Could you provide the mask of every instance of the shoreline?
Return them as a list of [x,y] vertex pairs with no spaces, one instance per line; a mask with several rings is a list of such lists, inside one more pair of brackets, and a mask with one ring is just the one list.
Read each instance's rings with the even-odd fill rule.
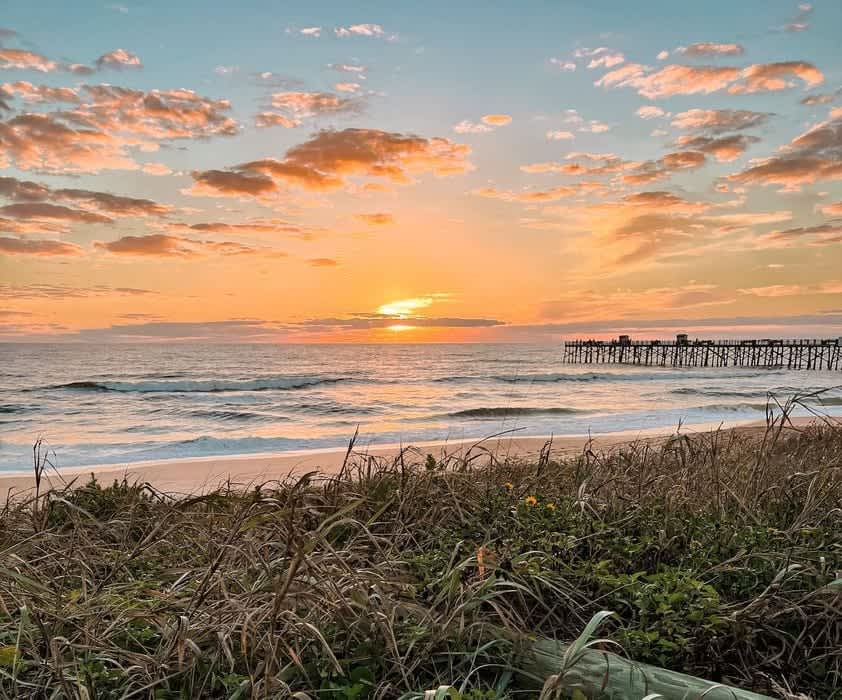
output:
[[[332,475],[340,470],[348,449],[347,445],[339,447],[292,450],[277,452],[181,457],[133,462],[75,466],[44,472],[42,488],[60,487],[71,481],[84,483],[92,474],[102,483],[121,478],[148,483],[159,491],[174,494],[194,494],[206,492],[227,483],[242,486],[281,479],[314,471],[324,475]],[[590,440],[597,448],[604,449],[641,440],[663,441],[676,434],[677,429],[651,428],[647,429],[571,435],[519,436],[512,433],[487,437],[395,443],[355,445],[351,455],[381,459],[394,459],[403,450],[422,460],[428,453],[439,459],[464,456],[474,449],[521,459],[537,455],[548,441],[552,440],[551,455],[568,455],[582,449]],[[35,488],[35,479],[32,471],[0,472],[0,502],[14,495],[23,495]],[[683,433],[701,433],[716,430],[748,430],[765,427],[765,423],[756,421],[730,422],[720,421],[680,426]],[[812,420],[792,418],[794,426]]]

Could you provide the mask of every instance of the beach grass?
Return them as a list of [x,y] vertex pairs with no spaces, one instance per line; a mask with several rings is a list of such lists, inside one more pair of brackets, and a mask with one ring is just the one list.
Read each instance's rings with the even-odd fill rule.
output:
[[[821,420],[802,428],[786,428],[786,409],[763,430],[680,434],[664,442],[641,441],[599,452],[590,448],[558,461],[548,449],[529,462],[494,457],[480,446],[451,460],[419,459],[408,451],[389,461],[356,454],[351,444],[342,473],[328,478],[314,473],[282,482],[228,487],[196,497],[170,497],[145,484],[82,482],[10,500],[0,512],[0,698],[413,698],[440,687],[439,696],[478,700],[537,696],[545,680],[527,675],[531,645],[540,638],[574,641],[599,611],[613,611],[599,625],[604,647],[634,660],[781,698],[842,698],[842,427]],[[567,697],[599,697],[565,685],[563,673],[552,689]]]

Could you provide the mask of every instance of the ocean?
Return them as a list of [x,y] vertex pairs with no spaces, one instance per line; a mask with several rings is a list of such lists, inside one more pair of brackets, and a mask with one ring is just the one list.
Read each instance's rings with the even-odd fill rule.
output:
[[563,364],[560,345],[249,345],[141,344],[132,345],[0,344],[0,471],[30,470],[33,442],[41,437],[58,467],[132,462],[155,459],[257,453],[343,446],[359,426],[359,445],[483,437],[509,430],[518,436],[573,435],[611,431],[637,431],[724,422],[730,424],[764,418],[769,391],[783,400],[795,393],[825,391],[812,407],[828,415],[842,415],[842,373],[752,369],[693,369]]

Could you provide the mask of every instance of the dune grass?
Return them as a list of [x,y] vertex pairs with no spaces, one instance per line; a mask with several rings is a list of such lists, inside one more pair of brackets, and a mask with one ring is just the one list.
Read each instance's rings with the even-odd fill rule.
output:
[[662,444],[640,442],[603,452],[588,450],[561,460],[551,459],[549,449],[531,463],[497,459],[478,446],[467,456],[440,461],[409,451],[388,464],[350,451],[342,473],[329,479],[311,475],[245,489],[230,486],[199,497],[171,498],[144,484],[77,484],[10,501],[0,513],[0,698],[423,698],[425,689],[451,686],[450,697],[477,699],[536,697],[544,681],[522,674],[534,638],[575,639],[598,610],[615,611],[600,627],[632,659],[779,697],[842,698],[842,428],[825,423],[785,431],[779,418],[754,434],[724,431],[674,438]]

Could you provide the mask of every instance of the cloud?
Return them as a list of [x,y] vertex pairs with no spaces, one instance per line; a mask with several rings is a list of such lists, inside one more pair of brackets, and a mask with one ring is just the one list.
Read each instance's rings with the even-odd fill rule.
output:
[[354,74],[363,77],[361,74],[367,73],[367,67],[357,64],[335,63],[330,63],[327,67],[335,71]]
[[661,159],[647,161],[631,164],[624,169],[624,174],[620,177],[625,184],[636,185],[646,184],[662,180],[669,177],[674,173],[678,171],[694,169],[698,168],[705,164],[707,158],[703,152],[696,150],[684,150],[666,154]]
[[662,117],[667,114],[664,110],[659,107],[650,105],[642,106],[636,110],[635,114],[644,119],[652,119]]
[[[29,50],[5,48],[0,47],[0,69],[30,70],[44,73],[61,72],[68,72],[83,75],[91,75],[95,69],[85,65],[76,63],[65,63],[52,60],[41,54]],[[94,64],[97,69],[111,69],[142,68],[141,60],[134,54],[123,49],[116,49],[100,56]]]
[[502,126],[508,125],[512,120],[511,116],[504,114],[489,114],[481,117],[480,122],[472,122],[469,120],[463,120],[453,127],[454,132],[462,134],[473,134],[488,133]]
[[35,284],[13,285],[0,283],[0,299],[14,300],[25,299],[57,299],[80,298],[107,296],[144,296],[158,293],[151,290],[138,288],[124,287],[113,287],[105,285],[99,285],[91,287],[73,287],[65,285],[43,284]]
[[803,98],[800,102],[800,104],[809,106],[827,104],[831,103],[836,99],[838,92],[836,93],[809,95]]
[[258,319],[232,319],[227,320],[179,321],[150,321],[139,323],[115,324],[105,327],[84,329],[53,336],[57,340],[65,339],[77,341],[98,342],[117,342],[129,340],[133,342],[159,342],[163,340],[174,342],[232,342],[237,343],[276,340],[285,336],[284,330],[279,324]]
[[761,297],[773,298],[789,296],[795,295],[803,293],[803,287],[800,285],[772,285],[763,287],[741,288],[736,291],[743,294]]
[[409,317],[379,314],[355,314],[348,317],[316,318],[310,319],[294,324],[287,324],[288,328],[330,331],[350,331],[388,328],[397,324],[421,328],[483,328],[507,325],[503,322],[495,319],[475,318],[428,317],[415,316]]
[[[109,326],[72,331],[54,331],[51,335],[54,340],[98,342],[142,341],[221,342],[241,343],[245,342],[277,341],[303,334],[355,332],[388,328],[401,319],[377,314],[351,314],[344,316],[306,319],[298,322],[282,322],[251,318],[220,320],[182,321],[145,321],[137,323],[113,324]],[[421,317],[412,319],[411,326],[427,328],[476,328],[504,326],[505,322],[493,319],[473,318],[433,318]]]
[[733,181],[745,184],[774,184],[786,187],[794,187],[823,180],[842,180],[842,111],[831,113],[831,118],[814,126],[795,138],[775,155],[756,162],[746,169],[728,177]]
[[17,81],[13,83],[6,83],[0,86],[0,95],[4,95],[8,98],[18,97],[26,103],[56,103],[60,102],[76,104],[81,103],[81,98],[75,88],[61,87],[54,87],[42,85],[36,85],[26,81]]
[[809,27],[809,23],[807,21],[813,10],[813,5],[805,2],[797,5],[797,12],[793,19],[782,28],[784,31],[793,33],[806,31]]
[[[552,173],[581,176],[601,176],[635,169],[640,166],[640,162],[625,161],[612,153],[592,153],[572,152],[567,155],[564,163],[552,161],[535,163],[521,166],[520,171],[534,174],[543,173]],[[585,160],[588,164],[573,161],[577,160]]]
[[750,144],[760,142],[759,138],[742,134],[735,134],[721,137],[697,136],[683,136],[678,138],[676,142],[677,146],[713,155],[720,163],[734,160],[743,154]]
[[118,255],[149,257],[179,257],[188,258],[202,255],[217,254],[226,256],[260,254],[276,257],[285,257],[286,254],[263,247],[257,247],[234,241],[200,240],[164,234],[149,234],[140,236],[124,236],[116,240],[108,242],[94,241],[94,248]]
[[580,182],[575,184],[559,186],[542,190],[526,190],[517,192],[501,190],[493,187],[487,187],[476,189],[472,193],[482,197],[527,203],[536,203],[554,201],[561,199],[570,198],[605,189],[605,185],[594,182]]
[[574,138],[574,135],[570,131],[560,130],[550,130],[546,132],[545,136],[547,140],[569,140]]
[[576,70],[576,63],[562,59],[553,57],[549,59],[549,63],[554,66],[563,71],[568,72],[572,72]]
[[803,337],[827,334],[831,329],[842,330],[842,315],[833,312],[788,316],[739,316],[696,318],[677,317],[654,319],[643,319],[633,313],[623,317],[614,315],[601,320],[585,319],[563,323],[527,324],[509,327],[511,331],[521,334],[531,334],[535,333],[571,335],[582,334],[616,335],[618,327],[629,333],[644,333],[650,336],[670,336],[680,331],[700,336],[733,337],[781,335],[788,337],[799,335]]
[[319,26],[313,26],[300,29],[299,33],[305,36],[309,36],[319,38],[321,35],[322,28]]
[[218,100],[204,97],[191,90],[183,89],[142,91],[102,84],[83,86],[86,100],[83,106],[71,111],[61,113],[62,117],[85,128],[96,129],[106,132],[156,140],[206,138],[212,136],[231,136],[237,133],[237,124],[228,114],[232,105],[226,100]]
[[811,64],[800,60],[776,63],[752,65],[742,69],[736,67],[671,65],[655,70],[640,64],[628,64],[605,74],[594,84],[605,88],[628,87],[636,89],[638,93],[651,99],[673,96],[716,92],[727,89],[730,94],[745,94],[786,89],[794,86],[793,78],[801,79],[809,88],[823,82],[823,73]]
[[[683,261],[692,255],[711,254],[729,236],[755,232],[756,227],[771,225],[792,219],[792,211],[716,213],[716,205],[706,201],[694,201],[663,190],[632,193],[617,200],[590,205],[580,217],[582,226],[593,232],[594,239],[591,247],[596,251],[595,260],[601,270],[621,268],[654,260],[664,263],[683,255]],[[757,246],[754,237],[751,246]]]
[[172,170],[166,165],[162,163],[151,162],[149,163],[145,163],[142,167],[142,171],[147,174],[158,176],[165,176],[171,174]]
[[318,92],[303,92],[289,91],[273,94],[270,105],[278,112],[264,112],[256,116],[256,125],[260,127],[271,126],[282,126],[286,128],[292,128],[300,125],[302,119],[331,114],[359,114],[365,105],[360,97],[343,97],[332,93]]
[[160,234],[150,234],[141,236],[126,236],[111,242],[94,241],[94,247],[114,254],[146,256],[167,256],[176,255],[183,256],[192,255],[192,250],[184,245],[185,239],[179,237]]
[[[628,194],[616,201],[600,203],[587,208],[584,223],[594,234],[593,248],[599,253],[596,258],[601,269],[622,269],[650,261],[667,262],[678,255],[698,257],[703,251],[708,254],[728,236],[753,231],[759,226],[768,226],[792,219],[792,211],[744,212],[717,215],[714,203],[704,201],[693,201],[669,192],[662,190]],[[756,247],[756,237],[751,244]]]
[[60,70],[60,65],[40,54],[25,50],[18,49],[0,48],[0,70],[4,69],[31,70],[45,73]]
[[164,225],[168,231],[181,234],[186,233],[212,235],[220,234],[235,235],[293,237],[305,240],[311,240],[318,229],[304,226],[281,219],[275,218],[240,219],[237,223],[217,222],[206,222],[190,224],[173,222]]
[[190,193],[195,195],[216,196],[247,196],[256,197],[277,191],[278,185],[269,177],[261,173],[212,170],[205,171],[193,171],[191,175],[195,181]]
[[828,216],[835,217],[842,217],[842,201],[823,205],[822,204],[819,208],[822,213]]
[[[106,215],[111,216],[164,216],[172,212],[172,207],[149,200],[83,189],[69,188],[51,188],[43,184],[10,177],[0,177],[0,196],[19,202],[38,203],[42,207],[52,207],[41,211],[59,212],[67,207],[59,209],[53,205],[41,204],[48,200],[70,202],[82,207],[84,211],[70,210],[77,217]],[[103,216],[100,221],[111,221],[107,217]],[[35,208],[27,211],[37,211]]]
[[83,254],[83,250],[78,245],[56,240],[37,240],[6,237],[0,237],[0,254],[11,255],[28,255],[48,257],[55,256],[78,256]]
[[361,87],[360,83],[350,82],[339,82],[334,85],[335,89],[340,92],[354,92],[358,91]]
[[610,68],[625,62],[625,58],[624,53],[605,47],[591,48],[580,48],[574,51],[574,57],[577,59],[591,59],[586,66],[591,69],[598,68]]
[[818,246],[842,243],[842,223],[826,223],[807,227],[798,227],[774,231],[764,236],[763,241],[776,246],[787,247],[805,242],[811,245]]
[[334,267],[338,265],[338,263],[335,259],[329,258],[312,258],[307,261],[310,266],[315,267]]
[[392,214],[379,212],[375,213],[366,213],[356,214],[355,218],[364,223],[371,226],[385,226],[394,224],[394,218]]
[[724,305],[733,303],[736,299],[734,293],[710,284],[689,283],[678,287],[656,287],[639,290],[622,289],[612,290],[575,289],[558,298],[540,303],[539,318],[546,319],[578,319],[578,322],[592,322],[592,319],[618,314],[631,317],[638,316],[644,310],[648,314]]
[[104,169],[133,169],[138,167],[126,152],[122,141],[108,134],[95,130],[74,128],[46,114],[22,114],[0,123],[0,167],[12,162],[23,170],[39,170],[47,172],[97,172]]
[[0,167],[11,162],[24,170],[38,170],[54,173],[84,173],[112,169],[136,169],[140,167],[128,153],[128,148],[157,150],[159,141],[183,139],[204,138],[217,135],[231,136],[238,132],[236,122],[225,113],[231,108],[227,101],[204,98],[189,90],[175,90],[146,92],[106,85],[80,87],[81,102],[72,109],[50,113],[23,113],[0,123]]
[[391,40],[395,39],[397,35],[387,35],[382,26],[378,24],[366,23],[368,24],[359,24],[342,27],[338,27],[334,29],[334,35],[341,38],[343,37],[360,36],[380,38],[385,38]]
[[624,62],[625,62],[625,56],[620,52],[609,52],[604,53],[601,55],[592,59],[587,65],[588,69],[601,68],[611,68]]
[[42,202],[32,202],[28,203],[17,203],[0,207],[0,214],[17,219],[54,219],[80,223],[111,223],[112,219],[103,215],[67,207],[63,205],[58,205]]
[[753,93],[784,90],[795,86],[792,78],[797,78],[804,82],[807,86],[812,87],[822,83],[824,79],[823,73],[810,63],[799,61],[790,61],[765,64],[758,64],[747,67],[742,72],[742,80],[729,88],[728,92],[732,94],[749,94]]
[[584,124],[577,130],[581,132],[598,133],[603,133],[609,131],[611,127],[607,124],[604,123],[597,120],[592,120],[586,124]]
[[489,125],[481,123],[475,123],[468,120],[462,120],[453,127],[454,133],[467,134],[491,133],[494,129]]
[[287,117],[280,114],[269,112],[261,112],[255,116],[255,126],[259,128],[264,128],[278,126],[284,128],[295,128],[301,125],[300,120]]
[[102,55],[96,59],[95,64],[99,70],[108,68],[120,70],[127,69],[138,69],[143,67],[140,59],[137,55],[123,49],[117,49]]
[[488,114],[481,117],[481,121],[486,124],[493,126],[504,126],[510,124],[512,120],[512,116],[505,114]]
[[670,52],[666,50],[662,50],[657,54],[656,58],[661,61],[665,60],[669,57],[670,53]]
[[765,124],[773,114],[769,113],[746,110],[716,109],[693,109],[678,113],[674,117],[672,123],[674,127],[687,130],[704,130],[714,134],[747,129]]
[[701,43],[695,43],[685,47],[677,49],[678,52],[691,57],[726,56],[738,56],[744,54],[744,47],[739,44],[733,43],[717,43],[703,42]]
[[394,184],[410,184],[413,175],[429,172],[441,177],[464,173],[473,168],[468,159],[470,147],[440,137],[428,138],[373,129],[349,129],[340,130],[322,130],[307,141],[288,149],[283,160],[268,158],[239,165],[227,171],[197,171],[192,174],[199,188],[194,185],[193,194],[240,195],[260,196],[278,190],[281,185],[301,188],[313,191],[326,191],[347,187],[349,177],[359,177],[384,179]]

